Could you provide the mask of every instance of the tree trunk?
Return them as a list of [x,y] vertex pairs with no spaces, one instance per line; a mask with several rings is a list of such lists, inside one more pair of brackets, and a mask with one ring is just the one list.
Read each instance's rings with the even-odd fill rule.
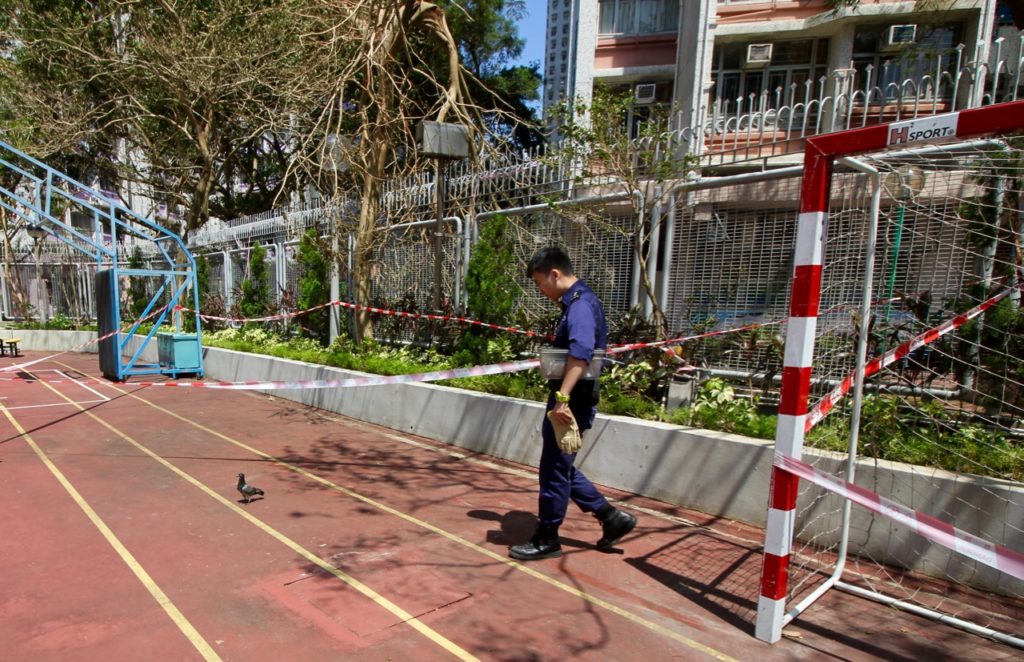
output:
[[[377,220],[380,202],[380,186],[383,179],[388,150],[385,140],[375,140],[369,143],[373,145],[368,168],[363,172],[362,201],[356,237],[354,275],[356,290],[356,304],[367,307],[371,301],[372,258],[375,245]],[[373,339],[373,323],[368,311],[360,309],[356,314],[356,340]]]

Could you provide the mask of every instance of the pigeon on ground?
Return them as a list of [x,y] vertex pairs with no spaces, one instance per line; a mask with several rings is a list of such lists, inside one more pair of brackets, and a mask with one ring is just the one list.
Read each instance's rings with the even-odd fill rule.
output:
[[239,472],[238,476],[237,489],[245,499],[245,503],[249,503],[252,497],[258,495],[263,496],[264,492],[263,490],[247,484],[245,479],[245,475]]

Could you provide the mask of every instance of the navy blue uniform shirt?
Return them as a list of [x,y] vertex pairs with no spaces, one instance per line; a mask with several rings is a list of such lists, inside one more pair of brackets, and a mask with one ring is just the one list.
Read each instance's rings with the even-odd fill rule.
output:
[[596,294],[579,278],[559,300],[564,310],[557,326],[553,345],[558,348],[568,349],[568,356],[590,363],[595,349],[607,349],[607,326],[602,305]]

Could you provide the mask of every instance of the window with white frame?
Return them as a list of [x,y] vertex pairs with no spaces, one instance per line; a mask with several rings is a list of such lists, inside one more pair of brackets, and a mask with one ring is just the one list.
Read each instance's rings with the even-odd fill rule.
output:
[[679,8],[680,4],[678,0],[599,0],[599,33],[603,35],[635,35],[674,32],[678,31]]

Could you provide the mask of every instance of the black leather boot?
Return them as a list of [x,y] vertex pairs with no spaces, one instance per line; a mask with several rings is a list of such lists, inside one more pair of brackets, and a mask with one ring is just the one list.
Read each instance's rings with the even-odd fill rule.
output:
[[603,537],[597,542],[597,549],[604,551],[609,550],[625,536],[633,530],[637,522],[637,517],[615,508],[609,504],[605,504],[594,514],[602,523]]
[[562,553],[557,528],[540,524],[529,542],[509,547],[509,556],[517,560],[528,561],[560,557]]

